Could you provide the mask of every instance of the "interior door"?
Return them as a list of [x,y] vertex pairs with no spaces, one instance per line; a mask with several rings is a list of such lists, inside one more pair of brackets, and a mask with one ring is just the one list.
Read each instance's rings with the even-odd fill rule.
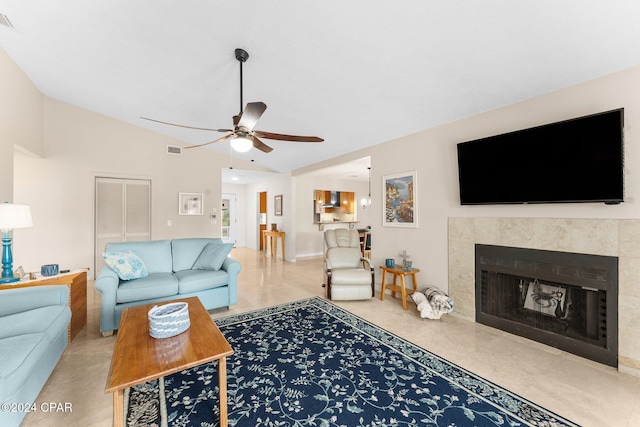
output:
[[151,220],[150,216],[151,208],[151,180],[141,180],[95,177],[95,230],[94,267],[95,275],[99,274],[104,264],[102,256],[107,243],[114,242],[139,241],[151,241]]
[[222,240],[226,243],[231,243],[236,244],[236,194],[224,193],[222,195],[222,227],[221,234]]

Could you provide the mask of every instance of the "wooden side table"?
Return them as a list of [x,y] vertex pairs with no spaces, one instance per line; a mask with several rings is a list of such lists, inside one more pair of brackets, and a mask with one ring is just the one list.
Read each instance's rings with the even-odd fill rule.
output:
[[[401,292],[403,308],[407,311],[407,295],[410,295],[417,291],[417,283],[416,274],[421,271],[416,268],[410,270],[406,270],[399,268],[389,268],[385,266],[378,267],[382,270],[381,293],[380,298],[382,302],[384,299],[385,291],[387,287],[392,291],[392,297],[396,298],[396,292]],[[406,290],[405,281],[405,276],[411,276],[413,280],[413,290]],[[386,284],[386,274],[389,273],[393,275],[393,282],[390,286]],[[398,289],[397,279],[400,278],[400,289]]]
[[4,290],[37,286],[54,285],[67,285],[70,291],[69,304],[72,314],[71,320],[69,326],[68,342],[70,343],[78,334],[83,329],[87,322],[87,275],[86,271],[67,273],[49,277],[44,277],[34,280],[30,280],[9,285],[0,286],[0,290]]
[[281,240],[281,248],[282,260],[285,260],[285,231],[263,230],[263,246],[265,250],[265,257],[267,253],[267,236],[272,240],[270,240],[271,246],[271,256],[276,257],[277,241],[279,237]]

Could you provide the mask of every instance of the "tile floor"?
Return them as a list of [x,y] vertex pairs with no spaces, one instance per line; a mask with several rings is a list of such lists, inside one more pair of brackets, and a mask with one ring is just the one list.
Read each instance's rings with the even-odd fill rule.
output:
[[[619,427],[640,426],[640,380],[609,367],[497,330],[449,315],[444,316],[442,321],[421,320],[411,302],[407,312],[402,309],[401,301],[387,296],[381,302],[377,293],[376,298],[367,301],[337,302],[340,306],[479,375],[586,427]],[[36,407],[48,402],[71,404],[72,413],[38,412],[27,414],[21,426],[112,426],[112,397],[104,392],[115,336],[104,338],[99,332],[99,297],[90,282],[88,292],[88,324],[66,351],[38,398]],[[223,309],[212,311],[213,318],[314,296],[323,296],[322,279],[322,259],[309,257],[292,264],[264,257],[262,252],[238,247],[231,255],[242,263],[242,271],[239,277],[239,302],[232,310]]]

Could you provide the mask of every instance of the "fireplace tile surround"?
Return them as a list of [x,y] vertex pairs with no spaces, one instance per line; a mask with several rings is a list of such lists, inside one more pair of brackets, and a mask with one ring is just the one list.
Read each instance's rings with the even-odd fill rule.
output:
[[614,256],[619,257],[618,354],[618,370],[640,378],[640,301],[640,220],[606,219],[503,218],[475,217],[456,217],[448,219],[448,244],[449,294],[456,303],[456,314],[475,322],[475,244],[500,245],[536,249]]

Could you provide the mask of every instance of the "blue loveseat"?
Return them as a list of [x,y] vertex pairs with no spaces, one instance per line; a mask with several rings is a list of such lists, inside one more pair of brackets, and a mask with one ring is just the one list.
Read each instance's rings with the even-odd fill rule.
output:
[[127,280],[121,278],[109,265],[105,265],[95,282],[95,288],[101,294],[100,311],[100,330],[105,337],[118,329],[122,313],[125,308],[135,306],[197,296],[207,310],[231,306],[237,304],[237,277],[241,268],[239,262],[227,256],[231,248],[231,244],[224,244],[220,238],[186,238],[181,239],[140,242],[122,242],[106,244],[105,254],[123,254],[132,253],[140,259],[148,276]]
[[69,334],[68,327],[71,317],[71,312],[68,305],[70,289],[66,286],[34,286],[34,287],[10,289],[0,291],[0,401],[3,405],[0,415],[0,426],[18,426],[37,397],[60,358],[67,345]]

